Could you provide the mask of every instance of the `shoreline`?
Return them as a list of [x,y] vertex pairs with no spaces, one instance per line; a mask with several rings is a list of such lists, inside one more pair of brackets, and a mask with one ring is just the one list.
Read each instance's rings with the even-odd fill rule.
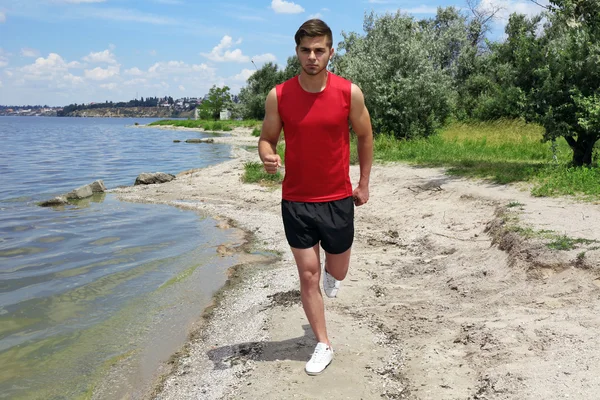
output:
[[[215,344],[219,342],[224,344],[235,340],[250,343],[257,343],[266,339],[264,335],[265,320],[261,318],[250,321],[246,319],[248,308],[269,308],[271,302],[268,296],[275,294],[268,286],[255,284],[270,279],[279,273],[280,285],[274,286],[279,290],[291,290],[294,286],[294,281],[280,265],[287,260],[282,255],[287,248],[271,242],[272,238],[260,233],[261,227],[253,225],[259,218],[244,218],[219,211],[219,207],[214,205],[204,207],[201,203],[215,201],[228,201],[223,199],[209,198],[200,198],[199,203],[191,204],[186,201],[170,200],[124,195],[136,186],[112,188],[106,191],[123,201],[151,204],[163,204],[190,211],[224,222],[227,226],[240,230],[244,237],[236,253],[246,253],[241,256],[241,261],[229,268],[228,277],[224,285],[213,295],[211,304],[204,309],[199,320],[194,323],[188,331],[186,343],[165,362],[158,369],[151,387],[144,390],[141,398],[155,398],[160,395],[161,399],[171,398],[176,399],[201,395],[203,399],[221,398],[228,386],[215,384],[202,386],[196,391],[170,395],[177,384],[170,383],[178,374],[178,369],[194,363],[207,363],[206,359],[200,360],[193,354],[215,351]],[[196,128],[164,126],[156,126],[151,128],[209,133],[214,133],[225,136],[215,138],[214,143],[232,144],[231,154],[232,160],[208,167],[183,171],[177,174],[177,179],[171,182],[155,185],[157,190],[169,184],[177,185],[177,180],[186,179],[213,169],[227,174],[231,164],[242,164],[241,173],[243,173],[242,159],[251,159],[253,154],[242,149],[257,144],[258,138],[249,136],[250,130],[246,128],[236,128],[232,131],[214,132]],[[226,373],[220,373],[212,379],[208,376],[204,376],[205,380],[217,379],[221,383],[232,382],[242,374],[247,373],[247,360],[238,364],[236,360],[240,358],[238,349],[224,347],[216,351],[223,353],[220,357],[229,358],[237,365]],[[252,270],[259,266],[263,266],[260,271]],[[231,319],[236,319],[236,324],[232,325]],[[137,188],[144,192],[144,185]],[[284,234],[282,225],[279,233]],[[217,171],[213,176],[222,175]],[[264,252],[274,254],[269,257]],[[260,254],[251,254],[253,250]]]
[[[335,360],[321,377],[308,377],[302,370],[315,344],[298,299],[297,273],[280,223],[280,189],[240,183],[244,162],[258,159],[256,154],[242,149],[253,137],[232,145],[232,160],[206,168],[181,172],[172,183],[110,190],[124,201],[170,204],[229,220],[253,237],[255,246],[282,255],[273,263],[259,269],[256,264],[233,270],[235,282],[223,288],[208,318],[198,323],[185,346],[186,351],[172,360],[170,372],[163,377],[159,392],[145,394],[146,398],[176,399],[191,398],[215,399],[348,398],[378,399],[385,398],[425,399],[440,398],[533,398],[558,399],[573,393],[584,399],[600,395],[600,383],[591,376],[600,376],[600,367],[592,361],[600,356],[595,333],[600,327],[599,317],[600,300],[600,250],[586,247],[585,268],[575,262],[582,248],[565,251],[549,250],[541,238],[522,238],[505,227],[512,221],[535,231],[552,230],[568,236],[600,241],[600,232],[593,228],[600,222],[600,209],[566,199],[535,198],[513,187],[446,176],[443,169],[409,167],[401,164],[374,165],[370,204],[357,209],[355,242],[349,274],[337,299],[325,299],[329,333],[336,352]],[[587,323],[583,327],[568,321],[572,314]],[[351,166],[351,177],[355,183],[359,167]],[[571,216],[583,215],[585,227]],[[522,204],[517,209],[507,209],[509,202]],[[556,374],[556,364],[569,374]]]
[[[229,131],[207,131],[201,128],[194,128],[180,127],[168,125],[158,125],[154,126],[144,125],[138,125],[133,127],[181,131],[182,132],[199,132],[209,134],[213,140],[213,143],[224,144],[228,144],[234,146],[257,146],[258,141],[258,137],[254,137],[250,135],[252,129],[241,127],[236,127]],[[191,139],[186,137],[181,140],[181,144],[185,145],[185,139]]]

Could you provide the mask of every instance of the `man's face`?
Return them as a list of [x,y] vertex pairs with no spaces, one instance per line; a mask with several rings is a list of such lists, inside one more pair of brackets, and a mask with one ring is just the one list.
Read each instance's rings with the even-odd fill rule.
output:
[[296,48],[296,52],[302,68],[307,75],[317,75],[326,68],[329,61],[333,55],[334,49],[328,46],[327,45],[327,36],[321,36],[317,37],[304,37]]

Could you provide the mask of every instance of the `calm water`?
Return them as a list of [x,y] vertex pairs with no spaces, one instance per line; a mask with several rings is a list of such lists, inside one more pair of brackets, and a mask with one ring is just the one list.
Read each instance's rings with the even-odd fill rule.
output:
[[147,383],[158,363],[168,357],[185,339],[185,327],[198,316],[225,279],[225,270],[236,260],[217,257],[214,247],[234,239],[234,232],[216,229],[214,221],[172,207],[119,202],[110,194],[97,196],[63,208],[41,208],[36,203],[101,178],[108,188],[132,184],[139,173],[161,171],[175,174],[183,170],[202,167],[226,160],[230,154],[229,146],[176,143],[172,140],[205,136],[199,133],[133,127],[133,122],[148,123],[147,119],[48,118],[36,117],[0,117],[0,312],[0,398],[47,399],[85,398],[105,380],[114,365],[121,365],[123,378],[114,382],[115,393],[128,387]]

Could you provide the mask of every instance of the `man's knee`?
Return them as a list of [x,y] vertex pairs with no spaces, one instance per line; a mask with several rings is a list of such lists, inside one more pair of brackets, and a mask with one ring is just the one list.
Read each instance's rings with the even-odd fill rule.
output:
[[308,270],[302,270],[299,274],[301,286],[307,288],[314,288],[319,286],[320,275],[318,270],[306,269]]

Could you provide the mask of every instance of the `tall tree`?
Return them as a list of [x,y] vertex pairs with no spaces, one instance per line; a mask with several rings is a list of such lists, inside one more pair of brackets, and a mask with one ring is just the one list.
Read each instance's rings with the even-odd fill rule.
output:
[[220,118],[220,112],[230,106],[232,101],[231,98],[230,89],[228,86],[218,87],[214,84],[209,91],[207,98],[205,99],[199,107],[202,112],[204,110],[208,112],[212,119],[217,120]]
[[246,86],[241,89],[239,96],[243,117],[249,119],[263,119],[265,114],[265,100],[270,90],[278,84],[299,74],[300,70],[300,64],[296,56],[288,57],[286,68],[280,71],[276,64],[270,62],[265,64],[248,78]]
[[600,2],[596,0],[550,0],[549,24],[547,24],[545,34],[539,39],[544,46],[542,66],[535,73],[536,84],[531,96],[534,113],[545,128],[545,138],[551,140],[563,136],[573,151],[573,165],[591,165],[594,146],[600,138]]

